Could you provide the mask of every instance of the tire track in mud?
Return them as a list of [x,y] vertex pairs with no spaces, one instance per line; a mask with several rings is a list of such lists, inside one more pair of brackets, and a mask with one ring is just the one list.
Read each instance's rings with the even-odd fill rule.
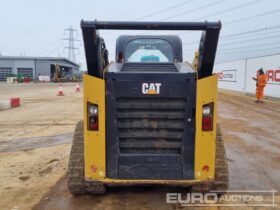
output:
[[[247,142],[243,139],[233,134],[230,134],[226,136],[228,139],[226,145],[225,143],[226,148],[227,156],[231,161],[229,165],[230,174],[233,178],[238,176],[239,180],[230,182],[232,188],[238,190],[243,189],[243,188],[247,190],[251,188],[255,190],[259,190],[258,187],[263,189],[264,188],[268,190],[275,188],[279,189],[279,185],[277,179],[276,174],[273,174],[273,168],[276,164],[270,165],[269,164],[269,160],[274,155],[270,154],[268,158],[264,157],[266,153],[261,146],[257,145],[253,142]],[[268,165],[271,167],[272,168],[267,169],[264,165]],[[267,173],[270,172],[271,174]]]
[[278,102],[266,100],[264,104],[258,104],[254,103],[253,98],[240,95],[235,95],[220,93],[219,96],[218,112],[223,131],[227,155],[232,161],[229,165],[230,173],[230,187],[234,189],[252,189],[259,190],[264,188],[267,189],[279,188],[279,172],[277,172],[277,168],[279,168],[280,138],[279,122],[280,116],[280,103]]
[[247,111],[251,112],[250,113],[249,118],[251,114],[253,118],[261,117],[265,116],[266,118],[270,118],[276,121],[280,122],[280,105],[279,101],[264,100],[266,101],[262,104],[258,103],[254,103],[254,101],[252,97],[250,97],[242,95],[231,95],[231,97],[227,97],[231,94],[227,94],[222,92],[223,93],[219,93],[218,102],[220,105],[225,104],[227,105],[223,107],[233,108],[237,108],[236,109],[239,114],[245,113]]
[[46,147],[50,147],[61,144],[67,144],[72,142],[73,134],[74,133],[67,133],[69,134],[65,134],[53,136],[40,137],[24,138],[0,142],[0,153],[11,152],[27,150],[38,148]]

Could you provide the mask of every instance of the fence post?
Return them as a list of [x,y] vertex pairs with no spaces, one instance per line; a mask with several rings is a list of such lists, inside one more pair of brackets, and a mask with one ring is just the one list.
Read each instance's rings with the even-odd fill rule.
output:
[[246,95],[247,81],[247,60],[249,59],[245,58],[245,72],[244,85],[244,95]]

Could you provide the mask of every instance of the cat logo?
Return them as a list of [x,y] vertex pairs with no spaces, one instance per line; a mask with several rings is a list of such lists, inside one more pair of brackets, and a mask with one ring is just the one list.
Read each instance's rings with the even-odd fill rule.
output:
[[142,83],[142,92],[143,94],[147,94],[151,95],[160,94],[160,91],[161,83]]

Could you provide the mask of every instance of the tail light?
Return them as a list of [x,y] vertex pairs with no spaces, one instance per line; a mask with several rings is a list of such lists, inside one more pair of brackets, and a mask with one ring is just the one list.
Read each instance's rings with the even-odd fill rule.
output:
[[98,117],[99,113],[98,109],[98,105],[90,103],[88,103],[88,108],[87,112],[88,116],[88,130],[90,130],[97,131],[99,128]]
[[208,103],[210,104],[203,105],[202,110],[202,131],[213,131],[213,103]]

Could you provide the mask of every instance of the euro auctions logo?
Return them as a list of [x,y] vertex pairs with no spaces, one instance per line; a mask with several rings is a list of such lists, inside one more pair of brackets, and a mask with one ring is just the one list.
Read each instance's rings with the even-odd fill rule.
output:
[[142,93],[146,95],[146,94],[149,95],[155,95],[160,94],[160,91],[161,83],[142,83]]
[[274,190],[261,190],[241,191],[237,190],[227,191],[211,191],[208,193],[166,193],[166,204],[174,204],[179,205],[183,207],[191,206],[193,207],[197,206],[204,207],[202,206],[208,207],[212,206],[219,207],[271,207],[268,209],[272,209],[279,205],[275,201],[275,193],[278,191]]
[[187,193],[184,195],[180,193],[167,193],[166,196],[166,202],[170,204],[175,204],[179,203],[182,206],[188,206],[198,204],[196,203],[203,204],[213,204],[218,203],[218,200],[219,198],[217,193],[204,193],[206,194],[200,193]]

